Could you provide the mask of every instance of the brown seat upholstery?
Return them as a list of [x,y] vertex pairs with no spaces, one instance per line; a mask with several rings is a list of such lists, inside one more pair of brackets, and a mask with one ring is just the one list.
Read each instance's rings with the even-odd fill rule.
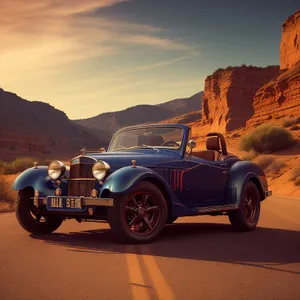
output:
[[208,136],[206,142],[206,149],[208,150],[199,150],[193,151],[192,155],[206,160],[213,161],[224,160],[226,156],[227,155],[223,155],[221,150],[220,139],[218,136]]

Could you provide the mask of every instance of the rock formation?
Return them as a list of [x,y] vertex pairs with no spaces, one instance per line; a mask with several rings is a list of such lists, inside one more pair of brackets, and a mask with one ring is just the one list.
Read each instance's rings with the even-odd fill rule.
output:
[[208,125],[206,129],[212,131],[227,132],[245,126],[247,121],[254,113],[252,104],[254,96],[258,89],[273,78],[279,74],[279,66],[270,66],[265,68],[241,66],[242,67],[229,67],[225,69],[220,69],[214,72],[213,75],[208,76],[205,81],[205,88],[202,106],[202,125]]
[[259,89],[254,98],[253,107],[255,112],[252,118],[247,122],[247,126],[251,126],[268,120],[275,119],[275,120],[288,117],[296,117],[300,115],[300,35],[300,9],[297,12],[288,18],[282,26],[282,37],[280,51],[280,64],[281,74]]
[[300,10],[297,10],[294,14],[287,18],[287,19],[282,26],[282,37],[280,47],[280,69],[283,70],[292,68],[300,59]]

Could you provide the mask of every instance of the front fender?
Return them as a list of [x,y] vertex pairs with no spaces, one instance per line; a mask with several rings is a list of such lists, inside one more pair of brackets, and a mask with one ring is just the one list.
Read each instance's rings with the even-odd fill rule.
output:
[[165,181],[159,176],[159,175],[150,169],[144,167],[138,166],[134,168],[128,166],[117,170],[109,176],[103,185],[101,189],[101,194],[105,190],[109,190],[112,194],[126,193],[134,186],[139,182],[146,178],[153,177],[157,179],[161,182]]
[[[34,190],[38,190],[40,192],[40,196],[49,196],[54,195],[55,188],[56,188],[52,182],[51,178],[48,175],[48,167],[46,166],[40,166],[37,168],[30,168],[21,173],[16,179],[14,183],[13,188],[15,190],[20,190],[24,189],[28,187],[32,187]],[[65,184],[62,184],[60,188],[64,189]]]
[[250,180],[253,180],[256,184],[261,194],[261,200],[265,200],[265,192],[268,188],[266,177],[264,173],[260,167],[252,162],[248,161],[238,161],[232,165],[229,171],[228,176],[227,189],[226,200],[227,204],[239,204],[241,200],[243,188],[246,183]]
[[145,167],[138,166],[135,168],[130,167],[132,166],[128,166],[120,169],[111,174],[107,179],[101,188],[100,197],[104,197],[103,194],[107,190],[110,192],[112,197],[119,194],[125,194],[129,192],[134,186],[143,180],[155,179],[157,183],[159,182],[164,191],[167,195],[171,210],[171,214],[174,216],[187,215],[192,215],[195,213],[190,209],[183,205],[176,196],[166,181],[154,171]]

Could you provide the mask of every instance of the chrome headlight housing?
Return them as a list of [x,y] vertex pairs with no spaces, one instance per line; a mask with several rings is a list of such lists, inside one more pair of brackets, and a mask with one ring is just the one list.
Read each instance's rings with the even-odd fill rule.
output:
[[103,161],[99,161],[95,163],[92,169],[93,176],[98,180],[102,180],[110,169],[110,168],[109,164]]
[[66,170],[66,166],[60,161],[53,161],[49,164],[48,169],[48,174],[51,179],[56,180],[63,176]]

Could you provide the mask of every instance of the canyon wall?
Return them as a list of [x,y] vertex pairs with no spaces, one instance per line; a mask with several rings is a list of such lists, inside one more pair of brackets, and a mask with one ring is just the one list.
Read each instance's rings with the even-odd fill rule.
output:
[[300,9],[297,12],[288,18],[282,27],[282,37],[280,49],[280,64],[281,74],[259,89],[256,94],[253,102],[254,114],[251,119],[247,121],[247,126],[251,126],[266,121],[282,119],[283,118],[296,117],[300,115],[300,34]]
[[254,114],[253,99],[255,94],[259,88],[268,82],[279,74],[279,66],[270,66],[265,68],[241,66],[242,67],[229,67],[225,69],[220,69],[214,72],[213,75],[208,76],[205,81],[205,88],[202,106],[202,126],[208,125],[207,130],[212,131],[227,132],[245,126],[247,120]]
[[292,68],[300,59],[300,10],[297,10],[294,14],[287,18],[287,19],[282,26],[282,37],[280,47],[280,69],[283,70]]

